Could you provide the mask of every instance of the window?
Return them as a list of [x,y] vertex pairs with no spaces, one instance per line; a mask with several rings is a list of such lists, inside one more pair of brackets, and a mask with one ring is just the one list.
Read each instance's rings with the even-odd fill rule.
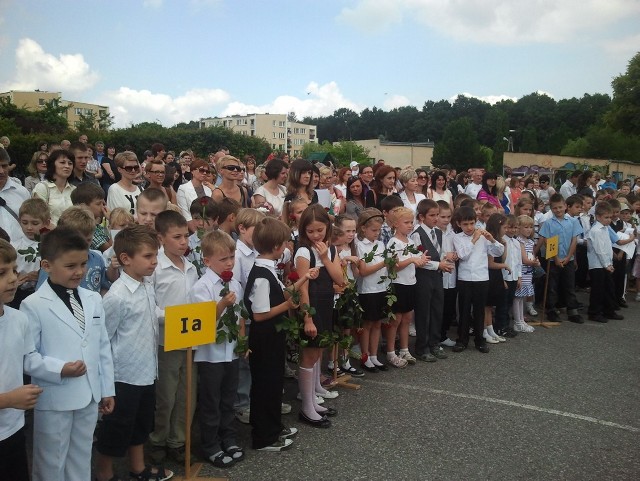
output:
[[39,106],[44,106],[45,104],[45,100],[44,98],[40,98],[38,102],[39,104]]
[[271,133],[273,134],[273,137],[274,139],[277,138],[276,132]]
[[84,109],[84,114],[87,115],[92,115],[93,113],[93,109]]
[[271,144],[273,150],[274,149],[275,151],[276,147],[276,144],[274,143],[275,144]]
[[82,110],[84,109],[80,108],[75,108],[74,110],[76,115],[81,115],[83,114]]
[[279,140],[280,139],[284,139],[285,138],[285,134],[284,132],[280,132],[278,135]]
[[285,121],[279,121],[278,124],[279,127],[285,127]]
[[[274,119],[272,122],[272,126],[276,127],[274,126],[276,126],[276,122]],[[275,149],[275,146],[274,147]]]

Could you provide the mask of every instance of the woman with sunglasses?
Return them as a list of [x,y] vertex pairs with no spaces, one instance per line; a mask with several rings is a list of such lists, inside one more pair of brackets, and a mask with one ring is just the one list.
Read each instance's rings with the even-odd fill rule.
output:
[[212,197],[214,201],[219,202],[224,198],[228,198],[238,201],[243,208],[251,207],[250,199],[246,187],[241,185],[244,178],[244,168],[241,163],[240,160],[230,155],[225,155],[218,160],[216,164],[218,172],[222,179],[219,185],[213,191]]
[[426,197],[428,192],[429,184],[429,177],[427,171],[420,168],[415,170],[417,175],[416,179],[417,183],[417,191]]
[[150,162],[147,162],[145,166],[145,177],[148,182],[147,188],[155,188],[165,192],[170,203],[175,205],[177,204],[176,193],[170,183],[166,188],[165,186],[166,173],[168,165],[160,160],[154,160]]
[[125,151],[116,155],[115,160],[116,168],[120,176],[120,180],[110,186],[107,195],[107,208],[111,211],[118,207],[126,209],[130,214],[135,215],[136,201],[141,192],[139,186],[141,175],[141,168],[137,157],[135,153],[131,151]]
[[196,159],[191,162],[190,166],[191,180],[185,183],[180,185],[177,191],[177,204],[182,214],[188,221],[193,219],[190,213],[190,208],[193,201],[202,197],[211,197],[212,191],[208,178],[211,174],[211,169],[208,163],[202,159]]
[[52,224],[57,224],[59,218],[63,211],[72,206],[71,197],[71,192],[76,188],[67,181],[72,175],[75,162],[74,156],[71,152],[64,150],[55,150],[49,157],[47,163],[47,168],[45,174],[45,181],[36,184],[33,190],[33,197],[43,199],[49,206]]
[[26,170],[30,175],[25,178],[25,187],[29,192],[31,194],[35,185],[45,180],[45,176],[47,167],[48,152],[38,151],[33,154],[33,156]]

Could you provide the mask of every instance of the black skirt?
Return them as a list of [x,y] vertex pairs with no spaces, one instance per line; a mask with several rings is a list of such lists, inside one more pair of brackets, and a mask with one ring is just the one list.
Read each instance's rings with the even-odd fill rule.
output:
[[406,285],[394,283],[392,285],[397,300],[392,307],[392,312],[404,314],[413,311],[415,307],[416,285]]
[[379,321],[385,317],[386,297],[386,291],[384,292],[363,294],[359,294],[359,301],[364,312],[362,316],[363,321]]

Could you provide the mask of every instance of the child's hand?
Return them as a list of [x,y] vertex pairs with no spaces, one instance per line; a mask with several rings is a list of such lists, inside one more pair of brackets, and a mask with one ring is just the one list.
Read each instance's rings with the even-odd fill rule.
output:
[[453,269],[453,265],[446,261],[442,261],[439,263],[438,270],[439,268],[442,272],[446,272],[448,273],[452,271]]
[[476,229],[472,237],[472,242],[474,242],[474,243],[482,236],[484,231],[480,229]]
[[614,269],[613,265],[610,265],[606,267],[606,270],[611,273],[615,272],[614,271]]
[[118,260],[117,256],[112,256],[110,260],[110,264],[109,267],[113,269],[117,269],[120,268],[120,264]]
[[318,267],[314,267],[314,268],[309,269],[305,275],[307,279],[315,279],[318,277],[319,273],[319,269]]
[[323,259],[327,257],[329,249],[326,243],[322,242],[316,242],[314,246],[318,252],[320,258]]
[[304,323],[304,331],[307,336],[313,339],[317,336],[317,329],[311,317],[306,317]]
[[495,240],[492,234],[485,230],[482,235],[490,242],[494,242]]
[[508,265],[504,264],[503,265],[503,269],[507,271],[510,275],[512,271],[511,270]]
[[9,392],[10,399],[7,406],[16,409],[25,410],[32,409],[35,405],[39,396],[43,391],[43,389],[36,385],[32,384],[28,384],[19,387]]
[[522,282],[520,277],[517,281],[516,288],[516,289],[520,289],[522,285]]
[[65,363],[62,369],[61,373],[61,377],[78,377],[83,376],[86,372],[86,366],[84,362],[78,359],[77,361]]
[[115,402],[114,397],[104,397],[106,398],[102,398],[99,404],[99,413],[103,414],[111,414],[113,411],[115,406]]
[[289,297],[287,300],[288,304],[288,308],[294,310],[298,308],[300,304],[295,302],[294,301],[293,297]]
[[424,267],[427,263],[428,261],[422,256],[418,257],[416,257],[412,258],[412,262],[417,266],[420,267]]
[[222,308],[226,308],[236,303],[236,295],[234,292],[230,292],[224,296],[218,303]]
[[535,258],[533,265],[537,267],[539,267],[541,264],[540,260],[538,259],[540,258]]
[[333,286],[334,293],[339,294],[340,294],[344,293],[345,287],[344,285],[339,285],[334,283]]

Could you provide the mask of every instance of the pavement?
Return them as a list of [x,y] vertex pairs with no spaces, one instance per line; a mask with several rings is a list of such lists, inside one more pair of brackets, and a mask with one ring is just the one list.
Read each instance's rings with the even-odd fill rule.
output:
[[[504,343],[490,346],[491,352],[483,355],[471,347],[462,353],[449,353],[449,359],[436,361],[364,376],[359,382],[363,387],[356,391],[339,388],[340,396],[326,404],[340,410],[329,429],[315,429],[297,422],[297,383],[287,379],[285,400],[293,405],[293,413],[283,417],[283,422],[300,430],[291,449],[280,453],[263,453],[250,450],[250,426],[237,423],[239,443],[246,448],[246,459],[226,471],[205,463],[200,476],[225,477],[232,481],[303,480],[526,480],[640,480],[640,303],[630,300],[630,307],[621,311],[626,319],[602,324],[587,321],[581,325],[568,322],[564,313],[560,317],[564,322],[558,327],[547,329],[538,326],[532,334],[522,333]],[[168,467],[182,475],[183,467],[168,463]],[[194,429],[194,453],[198,445],[196,425]],[[583,292],[578,297],[586,305],[588,300]]]

